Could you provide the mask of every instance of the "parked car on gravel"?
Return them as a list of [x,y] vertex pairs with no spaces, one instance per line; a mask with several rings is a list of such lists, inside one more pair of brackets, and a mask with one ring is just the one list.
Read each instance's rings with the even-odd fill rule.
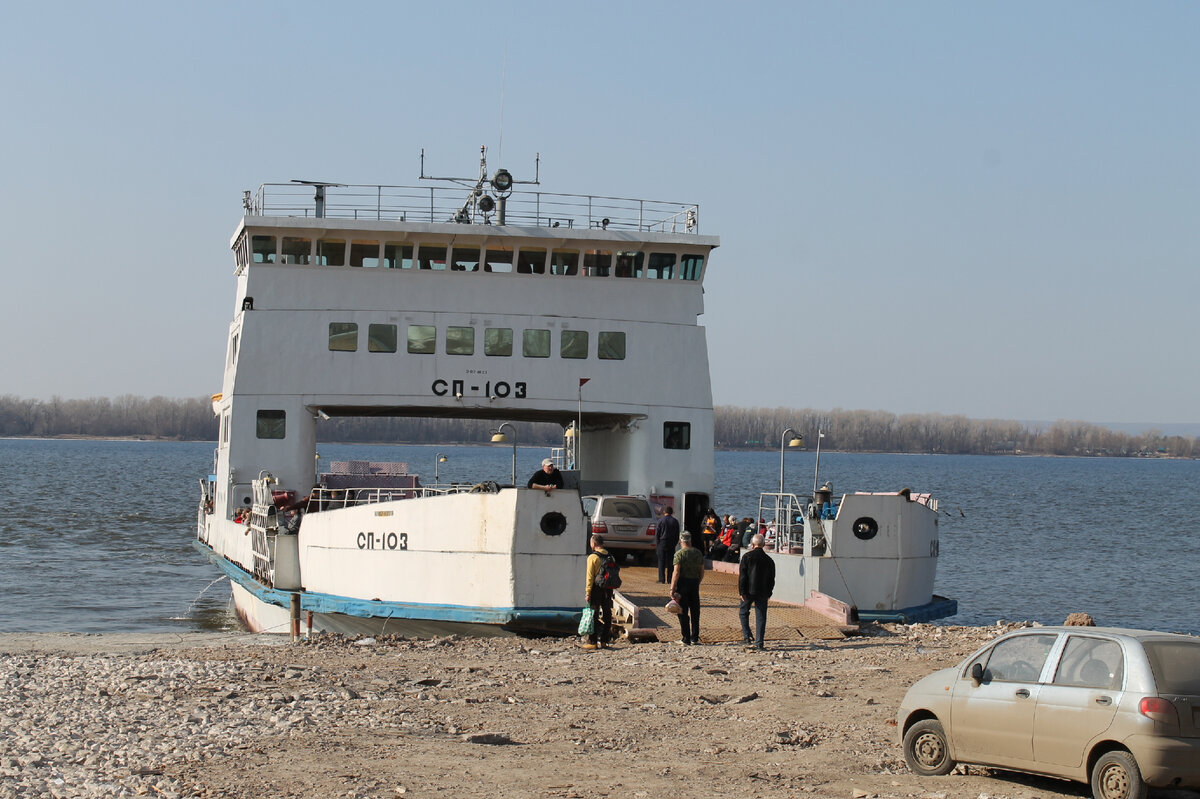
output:
[[957,665],[922,678],[908,690],[896,717],[906,762],[915,773],[926,776],[948,774],[959,761],[1090,783],[1094,799],[1141,799],[1151,786],[1200,789],[1200,638],[1148,631],[1081,627],[1033,627],[1005,634]]
[[590,521],[589,533],[603,535],[607,549],[615,556],[629,553],[648,560],[655,549],[655,535],[657,520],[647,498],[640,496],[594,495],[581,498],[584,513]]

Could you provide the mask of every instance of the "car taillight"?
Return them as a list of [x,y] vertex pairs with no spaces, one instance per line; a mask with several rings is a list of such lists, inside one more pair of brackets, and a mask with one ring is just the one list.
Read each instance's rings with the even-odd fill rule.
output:
[[656,525],[654,522],[647,526],[646,535],[652,536],[656,535]]
[[1172,725],[1178,725],[1178,716],[1176,708],[1171,702],[1160,697],[1144,697],[1139,701],[1138,709],[1141,714],[1157,722]]
[[593,535],[606,535],[608,531],[607,524],[603,522],[592,522],[591,531]]

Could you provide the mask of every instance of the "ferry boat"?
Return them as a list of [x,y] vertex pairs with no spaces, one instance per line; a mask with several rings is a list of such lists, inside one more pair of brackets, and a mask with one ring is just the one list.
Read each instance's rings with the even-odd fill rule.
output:
[[[641,495],[656,507],[673,506],[683,528],[698,537],[714,497],[713,414],[705,329],[700,324],[704,279],[719,238],[701,233],[698,204],[548,193],[502,169],[490,173],[483,149],[476,177],[432,178],[423,186],[347,185],[315,181],[267,184],[243,195],[243,215],[232,237],[236,291],[221,392],[212,397],[220,432],[211,472],[202,482],[195,544],[231,581],[235,610],[249,630],[297,633],[301,620],[312,630],[359,634],[483,634],[573,632],[578,622],[589,530],[581,496]],[[936,502],[907,493],[844,496],[837,511],[827,491],[802,499],[782,494],[773,501],[779,600],[841,602],[865,618],[890,613],[927,618],[954,612],[931,595],[937,556]],[[499,431],[530,423],[555,423],[563,429],[562,488],[549,492],[527,487],[513,468],[513,483],[424,484],[402,464],[345,462],[317,472],[318,426],[330,418],[360,416],[494,420]]]
[[[236,613],[252,631],[295,631],[301,614],[313,629],[354,634],[571,631],[579,619],[588,529],[580,495],[641,494],[674,507],[684,527],[699,534],[703,512],[712,504],[714,476],[712,403],[703,313],[703,281],[718,237],[701,234],[697,204],[541,192],[539,178],[521,182],[505,169],[489,172],[484,148],[477,177],[434,178],[419,186],[347,185],[315,181],[268,184],[243,195],[243,215],[231,239],[237,285],[221,392],[212,397],[220,431],[212,471],[201,483],[196,546],[231,579]],[[357,416],[494,419],[501,428],[536,422],[560,424],[568,446],[562,490],[528,489],[518,475],[513,485],[424,486],[401,465],[349,463],[317,475],[317,429],[324,419]]]

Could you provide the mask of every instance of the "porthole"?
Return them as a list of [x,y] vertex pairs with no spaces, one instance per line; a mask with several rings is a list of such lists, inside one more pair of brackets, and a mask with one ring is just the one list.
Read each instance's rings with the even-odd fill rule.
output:
[[867,517],[860,517],[854,521],[852,528],[854,535],[861,540],[869,540],[875,537],[878,532],[878,524],[873,518]]
[[551,511],[543,515],[540,522],[541,531],[545,534],[551,536],[558,536],[565,532],[567,525],[567,519],[563,513],[555,511]]

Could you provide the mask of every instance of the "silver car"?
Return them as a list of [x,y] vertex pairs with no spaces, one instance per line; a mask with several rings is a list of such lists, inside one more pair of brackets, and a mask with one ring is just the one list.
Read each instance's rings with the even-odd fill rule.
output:
[[629,553],[647,558],[655,549],[655,534],[657,521],[647,498],[640,496],[596,495],[581,497],[583,510],[590,522],[590,533],[603,535],[607,549],[615,555]]
[[907,764],[915,773],[927,776],[948,774],[958,761],[1046,775],[1089,783],[1095,799],[1130,799],[1146,796],[1149,787],[1200,788],[1200,638],[1147,631],[1082,627],[1027,628],[1000,637],[953,668],[940,670],[919,681],[908,690],[896,718]]

